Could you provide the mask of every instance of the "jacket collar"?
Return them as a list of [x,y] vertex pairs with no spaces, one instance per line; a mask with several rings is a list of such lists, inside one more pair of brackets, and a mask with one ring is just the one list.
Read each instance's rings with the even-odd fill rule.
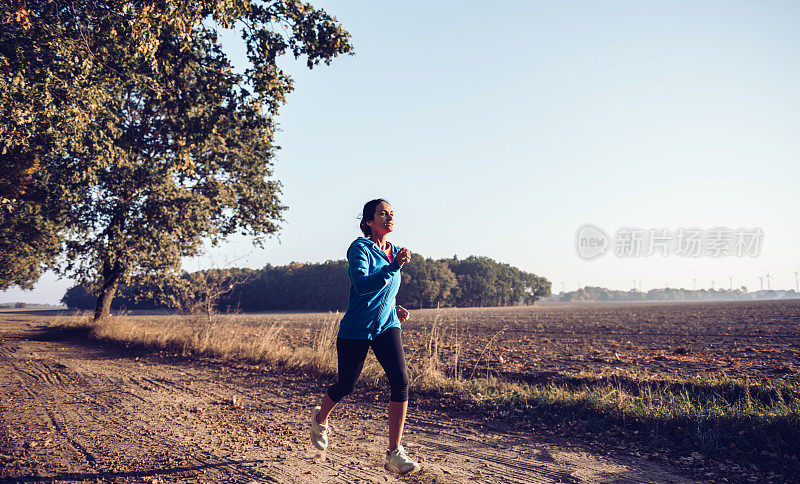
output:
[[[375,242],[368,238],[361,236],[358,239],[362,240],[362,244],[368,245],[375,251],[379,254],[388,262],[389,261],[386,255]],[[398,250],[396,246],[391,242],[387,241],[390,244],[392,256],[393,261],[396,256]]]

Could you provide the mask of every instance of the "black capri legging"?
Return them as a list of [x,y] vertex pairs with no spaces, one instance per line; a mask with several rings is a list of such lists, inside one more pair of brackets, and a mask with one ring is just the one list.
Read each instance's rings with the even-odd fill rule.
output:
[[389,379],[390,387],[390,400],[396,402],[404,402],[408,400],[408,379],[405,359],[401,339],[401,329],[397,327],[392,327],[383,332],[373,340],[351,339],[337,338],[336,344],[338,360],[338,379],[336,383],[327,389],[327,393],[333,402],[338,402],[345,396],[353,391],[357,380],[362,370],[370,346]]

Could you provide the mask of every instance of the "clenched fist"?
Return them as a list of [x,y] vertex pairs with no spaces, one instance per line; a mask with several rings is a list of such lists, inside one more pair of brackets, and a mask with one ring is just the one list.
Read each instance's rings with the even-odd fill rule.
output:
[[397,305],[397,313],[398,319],[402,322],[406,321],[409,317],[410,314],[408,310],[399,305]]
[[403,265],[411,260],[411,253],[407,248],[403,247],[398,252],[396,257],[398,265],[403,266]]

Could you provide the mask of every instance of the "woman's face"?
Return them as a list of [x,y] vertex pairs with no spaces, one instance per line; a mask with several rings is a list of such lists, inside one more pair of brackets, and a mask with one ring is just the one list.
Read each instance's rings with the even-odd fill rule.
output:
[[366,224],[370,227],[373,235],[379,237],[384,234],[391,232],[393,229],[393,225],[394,221],[392,208],[387,202],[380,202],[376,207],[372,222],[367,220]]

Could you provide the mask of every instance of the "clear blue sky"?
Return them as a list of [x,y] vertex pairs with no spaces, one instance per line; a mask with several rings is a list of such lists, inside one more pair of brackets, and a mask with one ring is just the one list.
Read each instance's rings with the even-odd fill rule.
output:
[[[349,242],[359,234],[357,217],[364,202],[379,195],[393,203],[397,227],[390,239],[428,257],[485,255],[551,279],[555,292],[591,284],[626,290],[638,279],[644,290],[655,287],[686,287],[730,284],[758,289],[758,276],[770,270],[773,288],[793,288],[800,261],[798,212],[800,165],[800,2],[401,2],[324,2],[314,2],[336,16],[351,33],[357,54],[308,71],[303,63],[284,58],[282,65],[295,77],[295,89],[281,113],[275,174],[284,184],[283,201],[289,206],[282,232],[263,249],[254,249],[247,240],[237,239],[185,265],[188,270],[234,265],[250,267],[343,258]],[[575,251],[575,231],[584,223],[596,224],[611,234],[621,227],[661,228],[760,227],[765,233],[761,255],[753,258],[620,258],[610,254],[593,261],[580,260]],[[0,301],[57,302],[70,282],[46,276],[33,292],[9,291],[0,295]],[[246,61],[236,35],[226,35],[223,44],[238,68]]]

